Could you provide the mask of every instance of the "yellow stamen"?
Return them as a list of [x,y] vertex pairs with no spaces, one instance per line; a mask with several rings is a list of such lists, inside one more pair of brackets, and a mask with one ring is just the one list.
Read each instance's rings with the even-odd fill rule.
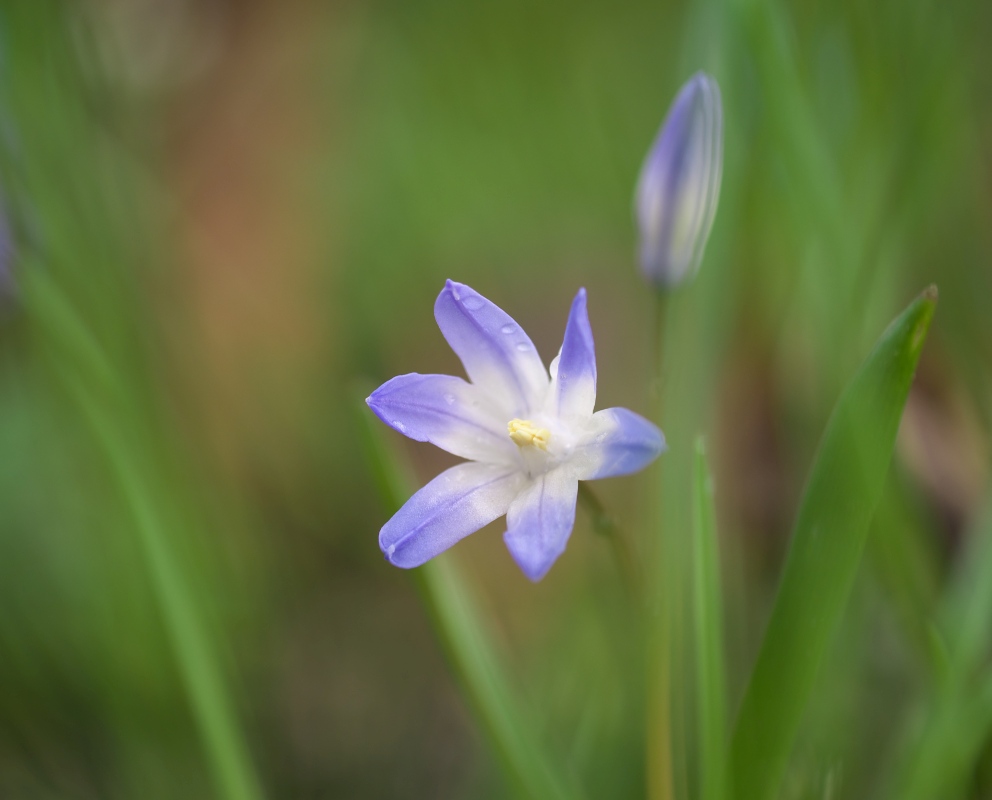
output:
[[513,419],[508,424],[508,432],[510,437],[519,447],[532,446],[542,450],[546,450],[551,434],[548,429],[536,427],[530,420]]

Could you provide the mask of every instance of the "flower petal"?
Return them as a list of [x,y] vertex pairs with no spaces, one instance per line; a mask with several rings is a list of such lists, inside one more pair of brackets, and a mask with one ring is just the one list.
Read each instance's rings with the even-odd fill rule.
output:
[[564,550],[575,522],[578,481],[570,472],[558,469],[540,476],[513,501],[507,514],[508,529],[503,537],[511,554],[526,575],[533,581],[540,580]]
[[380,531],[379,542],[385,557],[394,565],[405,568],[420,566],[470,534],[503,515],[526,482],[525,475],[508,467],[470,462],[447,469],[413,495]]
[[507,418],[526,417],[543,400],[549,381],[548,375],[529,337],[513,319],[490,301],[467,286],[449,280],[436,301],[435,316],[443,335],[462,362],[471,381],[486,390],[501,407]]
[[552,391],[550,395],[554,413],[560,417],[586,417],[592,414],[595,405],[597,372],[593,337],[587,311],[586,292],[584,288],[579,290],[572,304],[560,355],[552,366]]
[[412,439],[429,442],[453,454],[467,459],[497,463],[513,463],[517,451],[507,434],[506,423],[490,404],[482,391],[460,378],[444,375],[423,375],[414,373],[396,377],[379,387],[366,401],[375,414],[388,425]]
[[572,457],[571,462],[579,480],[589,480],[629,474],[644,468],[666,449],[665,438],[660,429],[645,418],[625,408],[610,408],[594,413],[589,429]]

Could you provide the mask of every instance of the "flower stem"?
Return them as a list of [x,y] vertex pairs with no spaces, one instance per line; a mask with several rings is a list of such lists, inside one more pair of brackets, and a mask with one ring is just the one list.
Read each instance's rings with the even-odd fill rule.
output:
[[579,502],[585,507],[590,519],[594,532],[609,541],[624,585],[637,608],[641,607],[643,601],[642,578],[636,564],[632,548],[629,541],[595,493],[589,488],[587,483],[580,481],[578,493]]
[[[668,563],[662,500],[663,487],[658,476],[659,484],[653,493],[654,545],[652,553],[654,572],[659,578],[651,597],[647,598],[651,612],[646,616],[647,664],[647,692],[646,749],[647,795],[650,800],[672,800],[674,796],[674,776],[672,756],[671,704],[670,699],[671,669],[671,635],[672,615],[667,576]],[[653,335],[649,352],[652,364],[649,400],[655,409],[656,421],[661,428],[664,391],[664,344],[668,318],[668,294],[660,291],[656,296],[653,319]]]
[[[514,787],[514,795],[529,800],[582,800],[583,794],[572,774],[557,764],[544,749],[530,708],[520,697],[492,635],[490,622],[473,593],[471,579],[464,574],[450,554],[445,554],[415,570],[413,575],[424,605],[465,697],[488,736]],[[363,387],[354,392],[359,431],[365,453],[380,495],[391,511],[395,512],[413,492],[413,485],[407,467],[389,448],[362,399],[369,393]]]

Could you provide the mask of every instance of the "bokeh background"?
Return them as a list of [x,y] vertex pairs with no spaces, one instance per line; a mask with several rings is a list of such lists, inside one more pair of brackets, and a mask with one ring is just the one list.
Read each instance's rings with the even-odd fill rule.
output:
[[[437,643],[409,575],[384,563],[375,538],[389,511],[376,491],[360,441],[362,398],[377,384],[400,372],[460,372],[433,321],[432,302],[448,277],[469,284],[512,313],[548,360],[556,353],[572,295],[586,285],[599,360],[600,406],[623,405],[659,418],[672,446],[659,469],[597,488],[640,554],[648,550],[658,479],[688,471],[692,438],[706,433],[713,462],[724,569],[730,704],[740,698],[773,595],[804,478],[833,402],[886,323],[930,282],[941,299],[852,602],[814,698],[783,797],[871,797],[929,672],[928,623],[942,588],[959,567],[988,495],[992,386],[992,5],[978,0],[866,2],[703,0],[652,2],[387,0],[5,0],[0,7],[0,192],[5,210],[0,306],[0,798],[203,798],[219,796],[190,697],[189,670],[208,664],[200,697],[225,697],[265,796],[303,798],[514,797]],[[498,522],[453,550],[495,627],[500,651],[545,743],[595,798],[645,794],[643,659],[611,550],[581,513],[569,549],[542,584],[528,583],[505,552]],[[631,199],[640,164],[678,87],[698,68],[714,74],[724,91],[725,181],[712,238],[698,279],[672,299],[663,342],[656,342],[655,296],[636,274]],[[389,442],[422,481],[453,462],[444,454],[389,433]],[[206,633],[184,668],[171,619],[189,622]],[[977,798],[992,787],[979,768],[970,784]],[[163,612],[160,586],[172,587],[172,612]]]

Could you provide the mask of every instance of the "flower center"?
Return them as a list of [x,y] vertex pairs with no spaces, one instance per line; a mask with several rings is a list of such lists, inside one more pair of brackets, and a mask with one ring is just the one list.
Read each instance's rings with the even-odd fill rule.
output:
[[537,427],[530,420],[514,419],[508,423],[508,432],[511,439],[519,448],[532,447],[546,451],[551,435],[549,429]]

